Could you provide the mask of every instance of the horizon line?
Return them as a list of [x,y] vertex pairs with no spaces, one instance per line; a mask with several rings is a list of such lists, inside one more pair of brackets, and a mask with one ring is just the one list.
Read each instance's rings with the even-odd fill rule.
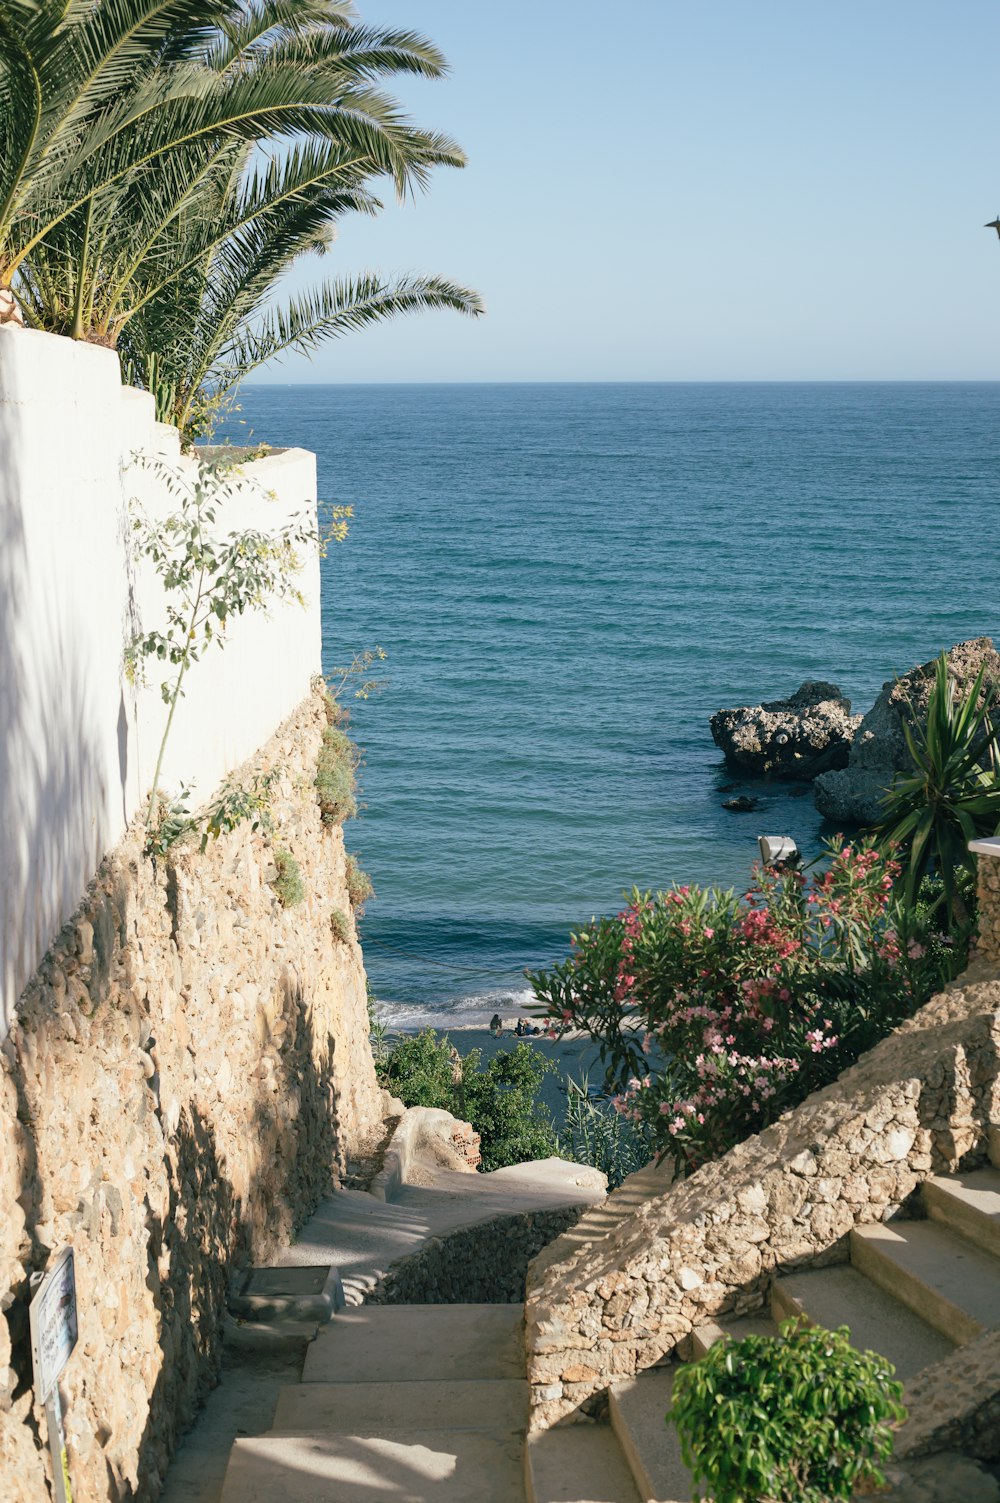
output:
[[240,384],[243,389],[383,386],[387,387],[488,386],[733,386],[826,385],[830,386],[939,385],[985,385],[1000,384],[1000,374],[996,377],[911,377],[771,378],[633,378],[553,379],[434,380],[392,381],[388,380],[245,381]]

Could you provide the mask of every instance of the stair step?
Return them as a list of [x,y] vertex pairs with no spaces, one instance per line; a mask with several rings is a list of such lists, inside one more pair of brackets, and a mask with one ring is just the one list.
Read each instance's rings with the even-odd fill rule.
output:
[[924,1204],[930,1218],[941,1223],[994,1257],[1000,1257],[1000,1172],[996,1169],[983,1169],[965,1174],[961,1173],[946,1177],[932,1176],[922,1186]]
[[322,1330],[308,1351],[303,1373],[303,1382],[385,1383],[388,1374],[396,1382],[423,1382],[434,1380],[521,1379],[525,1373],[523,1306],[516,1304],[453,1304],[430,1306],[367,1306],[342,1312]]
[[675,1426],[666,1422],[676,1368],[652,1369],[612,1386],[609,1392],[611,1423],[629,1465],[643,1503],[688,1503],[692,1496],[693,1485],[690,1473],[681,1458],[680,1442]]
[[850,1234],[852,1264],[958,1346],[975,1339],[984,1329],[996,1325],[1000,1316],[1000,1263],[932,1221],[895,1221],[890,1224],[877,1224],[855,1227]]
[[693,1330],[691,1338],[693,1361],[703,1357],[719,1339],[741,1340],[749,1335],[772,1336],[777,1335],[777,1326],[774,1319],[766,1312],[759,1312],[740,1317],[723,1318],[719,1321],[708,1321]]
[[772,1286],[772,1309],[778,1321],[804,1314],[813,1324],[833,1330],[845,1325],[850,1329],[852,1344],[859,1350],[871,1350],[891,1361],[901,1379],[906,1381],[929,1364],[949,1355],[955,1344],[866,1276],[858,1267],[845,1264],[793,1273],[775,1280]]
[[528,1424],[529,1388],[525,1379],[356,1383],[352,1377],[336,1383],[307,1382],[280,1388],[272,1429],[285,1435],[372,1433],[394,1434],[397,1429],[524,1431]]
[[[525,1471],[528,1503],[642,1503],[625,1458],[610,1426],[578,1424],[554,1428],[528,1437],[525,1459]],[[469,1495],[469,1503],[480,1496],[473,1491]]]
[[472,1431],[394,1431],[391,1439],[368,1435],[280,1436],[275,1434],[237,1439],[232,1449],[220,1503],[472,1503],[525,1503],[523,1436]]

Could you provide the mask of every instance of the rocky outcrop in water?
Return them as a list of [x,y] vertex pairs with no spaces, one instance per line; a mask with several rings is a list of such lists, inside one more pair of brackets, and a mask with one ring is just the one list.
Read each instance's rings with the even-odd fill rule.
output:
[[829,769],[846,768],[854,736],[863,717],[851,715],[851,703],[831,682],[807,682],[786,699],[716,712],[710,722],[712,736],[732,767],[748,772],[809,781]]
[[[845,768],[824,772],[815,780],[814,791],[816,806],[825,817],[839,824],[873,824],[881,815],[885,793],[898,773],[912,769],[903,726],[919,724],[925,717],[937,661],[932,659],[897,679],[885,683],[877,701],[861,721]],[[986,666],[986,684],[1000,690],[1000,658],[989,636],[959,643],[948,652],[949,673],[960,696],[966,695],[981,667]]]

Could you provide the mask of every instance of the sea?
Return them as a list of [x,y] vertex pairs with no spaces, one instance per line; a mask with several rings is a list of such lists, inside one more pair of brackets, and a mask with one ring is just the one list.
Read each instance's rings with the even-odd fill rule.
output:
[[[350,703],[354,735],[364,749],[363,809],[346,834],[377,889],[361,925],[367,968],[384,1016],[396,1028],[481,1029],[495,1011],[512,1018],[531,1003],[524,972],[564,958],[572,928],[621,906],[623,890],[698,881],[743,887],[761,834],[789,834],[811,855],[829,834],[802,785],[734,779],[709,736],[714,710],[786,695],[807,679],[831,679],[864,711],[887,680],[959,640],[1000,630],[997,563],[1000,383],[267,385],[245,387],[224,438],[315,450],[321,501],[354,507],[349,537],[323,560],[323,657],[330,674],[374,646],[385,650],[382,692]],[[745,791],[761,800],[753,813],[730,813],[723,801]]]

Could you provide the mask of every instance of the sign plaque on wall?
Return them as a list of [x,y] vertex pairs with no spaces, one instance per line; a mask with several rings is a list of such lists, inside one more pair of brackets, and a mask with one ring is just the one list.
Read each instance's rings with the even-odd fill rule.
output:
[[37,1397],[45,1406],[56,1493],[57,1503],[73,1503],[58,1387],[58,1380],[77,1342],[78,1330],[74,1254],[72,1248],[64,1248],[34,1289],[30,1307],[30,1330],[34,1383]]

